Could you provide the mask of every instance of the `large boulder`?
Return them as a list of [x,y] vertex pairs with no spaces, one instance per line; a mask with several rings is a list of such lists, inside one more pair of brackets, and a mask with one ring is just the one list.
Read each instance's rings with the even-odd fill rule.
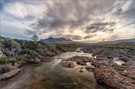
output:
[[87,66],[85,67],[86,69],[87,70],[91,72],[93,72],[94,68],[91,66]]
[[[123,70],[125,71],[120,71],[120,72],[113,67],[111,66],[108,66],[106,67],[95,68],[94,70],[94,74],[97,81],[105,84],[115,89],[135,89],[135,79],[133,79],[133,75],[134,76],[132,72],[131,73],[127,71]],[[125,76],[123,73],[125,72],[127,74],[132,74],[129,76]]]
[[13,66],[11,63],[2,65],[0,65],[0,74],[2,74],[10,71],[18,68],[21,66],[21,63],[17,63],[17,61]]
[[125,61],[126,62],[131,61],[131,59],[124,55],[119,55],[119,60]]
[[17,68],[15,69],[10,71],[0,75],[0,80],[4,80],[15,76],[15,75],[21,71],[21,69]]
[[38,58],[34,58],[36,59],[32,59],[28,62],[33,63],[41,63],[41,60]]
[[75,56],[73,57],[68,59],[68,61],[77,61],[75,62],[79,65],[86,65],[87,62],[91,62],[93,60],[91,58],[83,56]]
[[62,62],[62,66],[63,66],[67,68],[74,68],[76,65],[77,64],[73,61],[64,61]]

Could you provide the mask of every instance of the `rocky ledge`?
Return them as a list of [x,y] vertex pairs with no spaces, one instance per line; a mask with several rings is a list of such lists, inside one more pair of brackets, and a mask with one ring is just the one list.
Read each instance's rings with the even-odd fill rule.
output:
[[74,68],[76,66],[76,62],[72,61],[64,61],[62,62],[62,66],[63,66],[67,68]]
[[21,69],[17,68],[15,69],[14,69],[10,71],[0,75],[0,80],[3,80],[13,77],[21,71]]
[[[81,65],[86,67],[83,67],[87,69],[87,71],[93,72],[94,75],[96,80],[101,83],[105,84],[110,87],[114,89],[135,89],[135,62],[131,60],[125,61],[121,64],[117,63],[113,58],[111,59],[105,59],[99,60],[99,58],[95,59],[88,58],[88,57],[79,56],[75,56],[73,57],[68,59],[62,63],[63,66],[69,68],[74,68],[76,64],[77,65]],[[83,69],[80,69],[79,72],[83,72]],[[118,63],[119,61],[121,59],[118,59]]]
[[105,84],[113,88],[114,89],[135,89],[135,52],[133,48],[119,48],[121,47],[117,48],[113,47],[112,48],[102,47],[92,47],[88,48],[89,47],[85,48],[85,51],[89,53],[90,53],[94,54],[91,56],[95,57],[96,55],[96,59],[90,63],[95,67],[93,71],[94,74],[97,81]]
[[135,65],[133,63],[129,62],[125,63],[125,64],[120,66],[114,63],[110,63],[110,64],[104,66],[100,66],[99,68],[99,66],[95,66],[96,68],[94,70],[94,74],[97,81],[105,84],[115,89],[135,89]]
[[75,56],[66,60],[69,61],[74,61],[79,65],[86,65],[87,62],[91,62],[92,60],[93,59],[88,57],[82,56]]
[[20,66],[23,64],[20,62],[18,63],[14,63],[14,64],[13,66],[10,62],[9,64],[0,65],[0,80],[4,80],[15,76],[15,75],[21,71]]
[[91,65],[92,60],[93,62],[92,58],[83,56],[74,56],[70,58],[65,61],[64,61],[61,63],[63,67],[70,68],[75,68],[78,64],[79,70],[79,72],[82,73],[86,70],[90,72],[92,72],[93,71],[95,67]]

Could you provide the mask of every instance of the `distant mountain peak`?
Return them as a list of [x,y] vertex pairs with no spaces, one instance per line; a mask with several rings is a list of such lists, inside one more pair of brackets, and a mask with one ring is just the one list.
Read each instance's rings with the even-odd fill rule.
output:
[[65,42],[71,42],[72,40],[61,37],[59,38],[49,37],[45,39],[41,39],[40,41],[48,43],[52,43]]

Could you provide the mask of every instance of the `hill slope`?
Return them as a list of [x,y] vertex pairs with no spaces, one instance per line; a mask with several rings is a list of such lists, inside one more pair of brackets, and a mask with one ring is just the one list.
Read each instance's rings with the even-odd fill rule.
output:
[[111,41],[99,42],[99,44],[111,44],[124,43],[134,43],[135,45],[135,39],[125,39],[121,40]]
[[61,38],[56,38],[50,37],[48,38],[39,40],[42,42],[51,43],[66,42],[73,42],[69,39]]

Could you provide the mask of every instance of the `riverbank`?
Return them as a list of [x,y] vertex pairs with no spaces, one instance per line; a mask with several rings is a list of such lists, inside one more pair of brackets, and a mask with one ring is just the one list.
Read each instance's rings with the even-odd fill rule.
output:
[[[79,72],[78,69],[79,66],[72,70],[68,69],[65,68],[60,65],[61,63],[62,62],[58,63],[57,62],[59,59],[60,57],[62,60],[66,60],[66,56],[70,55],[71,53],[72,52],[66,52],[68,53],[63,53],[60,55],[55,56],[52,61],[45,63],[41,63],[39,66],[38,64],[30,65],[25,66],[21,72],[17,75],[9,80],[1,81],[2,87],[1,85],[1,89],[106,89],[103,85],[99,85],[96,81],[92,72],[88,72],[85,74]],[[73,51],[72,54],[76,55],[78,53],[74,52]],[[65,58],[61,55],[65,55],[66,54]],[[57,61],[54,59],[58,59]],[[57,65],[55,64],[56,62],[57,64]],[[56,66],[53,66],[54,65]]]
[[[73,69],[77,67],[75,66],[82,66],[84,67],[80,67],[79,70],[81,73],[85,73],[85,71],[86,69],[94,73],[94,75],[97,81],[101,83],[105,84],[110,87],[117,89],[135,89],[135,58],[134,54],[135,54],[133,49],[121,48],[94,48],[88,49],[87,47],[86,52],[89,53],[93,53],[92,57],[93,56],[95,60],[85,60],[88,58],[80,57],[76,56],[68,59],[67,61],[62,64],[64,67]],[[92,66],[91,65],[87,67],[86,68],[87,62],[91,62]]]
[[[83,47],[84,52],[73,52],[73,48],[71,52],[67,52],[59,54],[60,52],[54,55],[57,55],[53,57],[52,56],[48,59],[49,61],[45,59],[47,56],[38,60],[36,58],[36,61],[32,59],[32,61],[27,59],[27,63],[30,63],[31,65],[28,66],[15,76],[7,80],[1,81],[3,85],[1,89],[10,89],[10,87],[13,89],[55,89],[53,88],[58,89],[63,88],[61,89],[66,89],[70,87],[70,89],[109,89],[103,86],[106,85],[112,88],[119,89],[134,89],[135,83],[135,71],[134,58],[135,58],[133,49],[121,48],[108,48],[100,47],[102,48],[96,47],[88,48]],[[40,65],[35,65],[35,63]],[[24,71],[26,72],[24,74],[23,70]],[[102,84],[100,86],[99,82],[100,83]],[[22,68],[23,66],[19,67]],[[20,85],[19,86],[19,87],[16,86]],[[29,70],[26,69],[28,68]]]
[[72,49],[72,47],[73,45],[70,46],[70,44],[66,45],[68,44],[49,43],[45,43],[40,41],[30,41],[24,40],[12,39],[1,37],[0,38],[0,80],[2,80],[14,77],[16,75],[22,70],[22,66],[28,64],[39,64],[43,62],[51,61],[50,59],[54,56],[66,51]]
[[116,48],[112,47],[114,48],[98,48],[92,49],[93,51],[93,56],[96,56],[96,61],[92,61],[94,62],[92,63],[95,67],[94,72],[95,77],[97,81],[105,84],[113,88],[120,89],[135,89],[135,53],[134,48]]
[[[20,71],[22,71],[24,66],[38,64],[40,65],[42,62],[49,62],[53,60],[49,57],[45,58],[47,59],[42,59],[34,60],[29,62],[25,62],[21,61],[18,63],[19,62],[15,62],[13,66],[11,63],[2,65],[1,64],[1,68],[4,68],[2,69],[1,70],[5,71],[3,70],[7,71],[2,73],[1,71],[0,77],[0,81],[7,80],[11,78],[16,76]],[[6,69],[7,69],[8,70],[6,70]]]

